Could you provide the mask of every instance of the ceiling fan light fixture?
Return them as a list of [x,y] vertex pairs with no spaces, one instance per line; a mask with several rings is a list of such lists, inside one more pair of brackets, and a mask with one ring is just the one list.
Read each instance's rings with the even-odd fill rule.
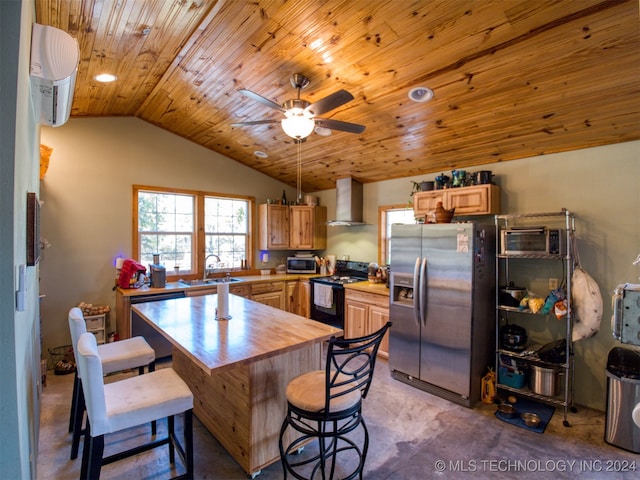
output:
[[430,100],[435,96],[433,90],[427,87],[415,87],[408,92],[408,96],[412,101],[417,102],[426,102]]
[[286,134],[292,138],[297,139],[307,138],[313,131],[315,125],[314,120],[305,113],[304,109],[297,108],[293,108],[286,111],[285,114],[286,118],[283,119],[281,123],[283,129]]

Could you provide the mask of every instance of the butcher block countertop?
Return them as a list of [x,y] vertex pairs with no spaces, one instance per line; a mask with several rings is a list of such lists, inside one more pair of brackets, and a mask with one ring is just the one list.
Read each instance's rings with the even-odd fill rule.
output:
[[[137,304],[131,308],[173,344],[173,356],[172,367],[188,385],[194,395],[194,414],[252,478],[264,467],[279,460],[278,438],[282,421],[286,413],[286,387],[293,378],[304,373],[322,368],[322,345],[325,340],[342,334],[342,330],[229,293],[229,320],[215,320],[218,294],[212,294]],[[284,440],[293,440],[289,432]]]
[[[165,288],[153,288],[146,284],[139,288],[122,288],[118,287],[117,291],[125,297],[130,297],[142,295],[169,293],[171,292],[204,289],[210,289],[216,286],[216,283],[201,285],[186,285],[175,281],[177,282],[167,282]],[[308,274],[282,274],[260,275],[244,275],[239,272],[231,272],[230,276],[237,280],[230,283],[232,285],[246,283],[256,283],[280,281],[296,281],[302,279],[316,277],[320,275]]]
[[367,293],[371,293],[384,296],[389,297],[389,290],[384,283],[372,283],[368,281],[358,282],[354,283],[345,285],[345,290],[354,290],[363,292]]
[[217,304],[217,294],[203,296],[181,298],[138,304],[131,307],[135,311],[178,349],[210,374],[215,369],[252,362],[273,356],[342,334],[342,330],[229,293],[229,313],[232,319],[219,321],[215,319]]

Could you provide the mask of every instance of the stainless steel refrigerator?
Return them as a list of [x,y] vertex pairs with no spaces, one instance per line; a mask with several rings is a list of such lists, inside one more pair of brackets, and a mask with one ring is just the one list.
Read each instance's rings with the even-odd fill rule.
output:
[[393,324],[390,330],[389,363],[394,378],[470,408],[480,398],[482,378],[494,363],[495,344],[495,226],[472,223],[450,224],[392,225],[390,244],[390,318]]

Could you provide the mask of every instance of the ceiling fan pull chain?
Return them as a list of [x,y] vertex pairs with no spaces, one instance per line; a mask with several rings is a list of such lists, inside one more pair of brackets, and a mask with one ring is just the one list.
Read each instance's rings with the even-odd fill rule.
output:
[[302,142],[297,142],[297,203],[300,204],[302,203],[301,180],[301,150]]

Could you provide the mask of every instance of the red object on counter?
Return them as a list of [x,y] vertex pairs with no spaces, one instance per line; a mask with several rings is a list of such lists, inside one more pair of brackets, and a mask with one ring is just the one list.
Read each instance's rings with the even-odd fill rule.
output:
[[146,267],[145,267],[132,259],[126,259],[123,263],[118,280],[118,286],[121,288],[130,288],[130,280],[136,276],[140,272],[146,272]]

